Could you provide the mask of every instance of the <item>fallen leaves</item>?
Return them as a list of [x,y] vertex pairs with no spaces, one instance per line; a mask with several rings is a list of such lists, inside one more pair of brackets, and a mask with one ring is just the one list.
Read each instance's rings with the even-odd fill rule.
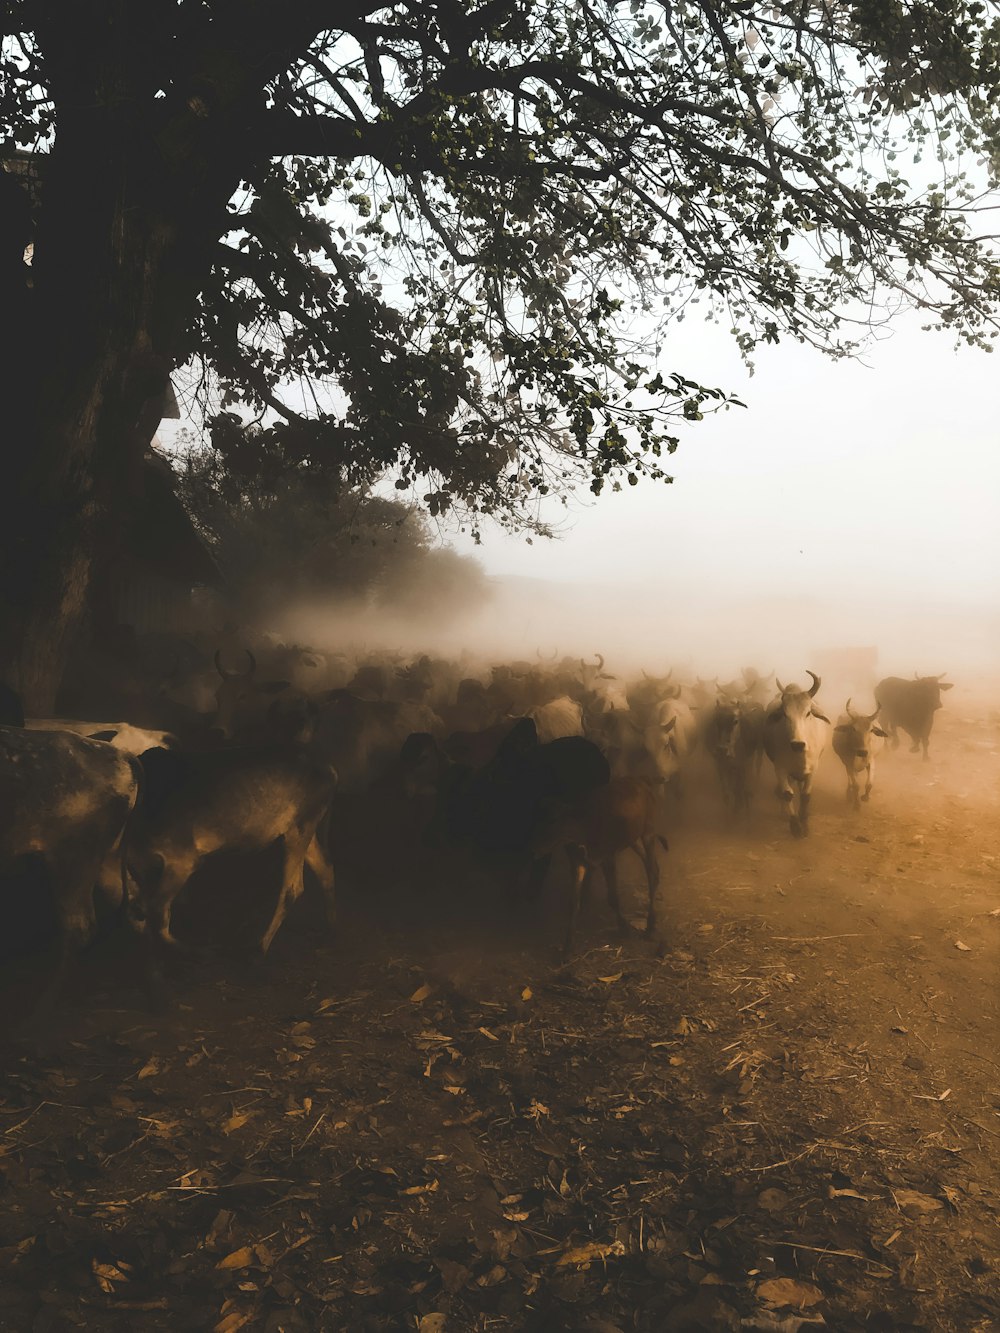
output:
[[218,1270],[233,1270],[247,1268],[257,1262],[257,1256],[252,1246],[243,1246],[228,1254],[215,1265]]
[[128,1272],[130,1265],[120,1260],[115,1263],[107,1262],[100,1262],[94,1258],[91,1265],[91,1270],[94,1275],[101,1290],[109,1294],[114,1294],[116,1283],[124,1283],[129,1281]]
[[824,1295],[821,1289],[814,1284],[790,1278],[784,1277],[763,1280],[756,1288],[756,1295],[766,1304],[774,1308],[788,1307],[797,1310],[808,1309],[824,1300]]
[[892,1195],[897,1207],[905,1214],[913,1219],[927,1216],[943,1209],[945,1205],[942,1200],[918,1191],[907,1189],[893,1189]]
[[597,1260],[605,1260],[610,1257],[620,1257],[626,1253],[624,1244],[617,1240],[609,1243],[591,1242],[569,1248],[559,1255],[556,1261],[557,1267],[574,1266],[586,1266]]

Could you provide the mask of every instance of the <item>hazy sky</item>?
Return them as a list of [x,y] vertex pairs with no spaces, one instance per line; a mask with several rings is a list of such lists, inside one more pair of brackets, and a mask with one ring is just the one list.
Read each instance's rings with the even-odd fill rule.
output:
[[[527,541],[486,525],[481,546],[458,534],[444,534],[458,549],[475,554],[488,573],[577,585],[571,589],[501,587],[490,602],[454,623],[367,624],[354,632],[366,641],[530,656],[537,647],[586,654],[600,649],[619,664],[664,666],[686,662],[728,674],[747,661],[797,677],[828,648],[873,643],[887,672],[992,671],[1000,661],[1000,423],[995,392],[1000,356],[960,347],[944,334],[921,331],[919,316],[902,317],[859,361],[834,361],[798,343],[759,349],[754,377],[747,376],[729,336],[718,327],[688,320],[678,326],[659,367],[733,392],[747,404],[681,428],[681,446],[670,461],[674,485],[649,482],[595,499],[585,491],[565,509],[553,502],[548,516],[560,526],[560,539]],[[314,623],[295,632],[317,643],[338,642],[349,632],[339,615],[327,627]]]
[[1000,419],[995,388],[1000,356],[954,346],[948,335],[921,331],[919,317],[907,316],[860,361],[832,361],[813,349],[790,343],[759,350],[755,376],[748,377],[727,334],[715,326],[683,323],[662,357],[660,368],[731,390],[747,404],[686,428],[671,463],[674,485],[648,483],[594,500],[582,496],[562,518],[562,539],[532,544],[488,528],[477,554],[489,572],[563,580],[660,581],[683,588],[694,582],[728,597],[790,594],[820,587],[826,595],[995,604],[1000,587]]

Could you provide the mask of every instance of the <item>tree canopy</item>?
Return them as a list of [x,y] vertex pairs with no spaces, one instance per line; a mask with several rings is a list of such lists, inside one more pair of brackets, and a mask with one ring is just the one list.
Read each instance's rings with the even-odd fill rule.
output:
[[[680,422],[725,401],[723,390],[691,382],[662,338],[694,305],[732,330],[743,352],[788,336],[847,352],[868,323],[907,301],[966,338],[989,342],[998,283],[988,239],[977,236],[977,190],[995,183],[1000,37],[996,6],[976,0],[868,0],[828,4],[783,0],[544,0],[402,0],[396,4],[310,0],[79,0],[71,6],[25,0],[4,7],[0,151],[30,150],[40,165],[30,235],[15,202],[5,205],[1,281],[19,321],[19,351],[7,368],[25,405],[17,430],[32,442],[17,493],[37,482],[66,536],[57,551],[32,547],[32,528],[12,515],[21,568],[46,566],[30,596],[67,624],[86,578],[88,534],[124,503],[121,481],[148,440],[148,408],[168,372],[184,364],[222,396],[208,407],[220,450],[256,447],[328,470],[348,487],[389,475],[430,510],[533,522],[537,497],[586,480],[594,490],[664,473]],[[12,256],[34,240],[30,292]],[[262,431],[240,444],[248,414]]]

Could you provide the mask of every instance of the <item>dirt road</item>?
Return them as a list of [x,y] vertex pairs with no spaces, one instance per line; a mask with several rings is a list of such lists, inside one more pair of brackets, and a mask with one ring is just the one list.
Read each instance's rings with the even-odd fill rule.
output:
[[[177,969],[174,1013],[151,1022],[117,959],[97,951],[38,1050],[7,1047],[0,1113],[0,1329],[457,1330],[911,1329],[964,1332],[1000,1329],[1000,790],[1000,718],[959,688],[939,717],[928,764],[900,749],[881,760],[872,804],[849,815],[835,758],[826,756],[809,840],[792,841],[765,782],[746,825],[726,826],[707,772],[692,773],[683,805],[670,811],[664,898],[666,954],[615,938],[607,912],[593,911],[576,957],[558,966],[536,921],[514,922],[469,884],[425,902],[345,887],[343,928],[329,941],[307,906],[279,939],[266,966],[232,955]],[[236,898],[246,935],[255,891],[248,870]],[[7,977],[8,1008],[20,994],[22,968]]]

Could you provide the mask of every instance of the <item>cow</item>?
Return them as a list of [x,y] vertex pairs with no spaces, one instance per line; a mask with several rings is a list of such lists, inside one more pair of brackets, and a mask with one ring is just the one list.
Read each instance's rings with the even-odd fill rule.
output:
[[443,724],[427,705],[382,699],[363,699],[346,690],[332,690],[320,695],[316,701],[319,710],[311,746],[316,753],[335,768],[339,775],[339,791],[348,794],[361,793],[392,766],[406,737],[413,733],[432,733],[437,739],[443,735]]
[[178,744],[177,738],[170,732],[139,727],[125,722],[89,722],[66,719],[49,719],[27,718],[24,723],[25,728],[32,731],[66,731],[111,744],[116,749],[136,758],[150,748],[176,748]]
[[704,744],[715,764],[724,803],[733,815],[749,810],[751,795],[751,777],[759,766],[762,750],[763,708],[749,701],[720,696],[708,716],[703,733]]
[[766,706],[771,699],[773,691],[769,682],[774,680],[775,674],[773,670],[765,677],[761,676],[759,672],[753,667],[741,667],[742,687],[741,693],[745,699],[762,707]]
[[632,777],[613,777],[609,783],[597,786],[586,793],[568,819],[549,833],[549,842],[566,845],[572,874],[570,902],[563,952],[569,953],[573,946],[581,903],[594,868],[599,865],[603,872],[609,900],[623,934],[630,929],[622,910],[618,892],[617,859],[622,852],[634,851],[643,862],[647,884],[646,934],[655,932],[656,899],[660,876],[657,846],[668,852],[667,840],[654,830],[658,801],[657,785],[648,779]]
[[[680,796],[679,774],[681,767],[693,749],[697,733],[697,724],[691,708],[679,697],[673,697],[662,700],[654,706],[643,727],[643,746],[649,767],[643,774],[671,787],[675,795]],[[679,687],[675,688],[679,696]]]
[[585,735],[600,747],[608,759],[613,776],[654,775],[652,762],[645,747],[644,727],[639,718],[625,705],[593,714],[585,722]]
[[630,683],[626,689],[626,701],[629,708],[644,725],[650,719],[659,703],[669,698],[679,698],[681,691],[680,685],[672,684],[672,668],[665,677],[650,676],[643,670],[641,680]]
[[[493,758],[477,770],[450,762],[442,752],[436,764],[436,780],[440,795],[432,829],[436,839],[471,851],[482,861],[501,872],[519,878],[528,873],[538,885],[545,874],[536,865],[552,851],[542,844],[555,819],[566,815],[587,792],[610,781],[610,766],[598,747],[583,737],[564,737],[541,745],[532,718],[517,719],[501,742]],[[412,758],[427,766],[427,743],[410,751]]]
[[317,710],[312,700],[285,679],[262,681],[256,679],[257,663],[252,651],[245,649],[250,668],[245,671],[231,671],[223,666],[220,651],[215,654],[215,665],[222,682],[216,693],[216,712],[210,723],[210,730],[226,740],[242,743],[292,743],[308,740],[315,725]]
[[494,704],[487,693],[486,685],[475,677],[466,677],[458,681],[454,702],[441,708],[439,712],[449,731],[473,733],[483,731],[498,720]]
[[154,749],[139,757],[143,778],[143,800],[127,839],[128,867],[138,887],[138,900],[152,935],[166,946],[177,946],[171,931],[171,911],[177,896],[205,858],[222,851],[259,852],[280,841],[283,849],[282,879],[274,913],[260,940],[260,953],[266,955],[289,907],[303,892],[304,864],[313,869],[325,896],[329,924],[335,921],[334,875],[319,831],[334,794],[338,777],[332,767],[298,747],[237,747],[197,755]]
[[935,712],[942,707],[941,692],[952,688],[954,683],[943,681],[944,672],[938,676],[915,677],[911,680],[895,677],[884,678],[875,688],[875,697],[893,749],[899,745],[898,729],[902,729],[912,738],[911,753],[922,751],[924,760],[928,760],[928,745]]
[[18,712],[6,695],[0,702],[0,871],[9,876],[31,860],[42,861],[51,889],[59,935],[59,957],[51,979],[37,1005],[38,1014],[52,1006],[58,996],[70,959],[90,940],[96,926],[95,888],[110,902],[121,902],[125,883],[122,856],[122,838],[139,796],[138,761],[108,744],[66,731],[29,731],[17,725]]
[[[845,713],[839,717],[833,733],[833,749],[845,768],[848,780],[847,801],[855,811],[860,808],[860,801],[869,801],[873,786],[874,756],[879,741],[871,738],[886,739],[886,732],[875,724],[881,710],[879,706],[869,715],[860,715],[853,712],[850,698],[846,702]],[[865,773],[865,789],[859,794],[859,777],[860,773]]]
[[515,725],[515,719],[508,719],[478,731],[456,730],[449,735],[443,745],[443,751],[449,760],[473,770],[482,769],[494,758],[502,742]]
[[384,663],[367,662],[359,665],[346,687],[347,691],[361,698],[372,700],[381,700],[389,697],[392,679],[392,673],[390,667]]
[[545,744],[558,739],[570,737],[582,737],[584,733],[583,720],[583,711],[581,705],[566,694],[546,703],[529,707],[526,711],[526,715],[532,718],[535,723],[539,742]]
[[766,711],[764,726],[764,748],[775,769],[779,797],[788,809],[791,833],[796,837],[804,837],[808,835],[809,811],[813,779],[827,741],[830,724],[829,719],[816,708],[813,702],[821,684],[821,678],[809,670],[813,683],[808,691],[796,685],[784,686],[776,679],[780,697]]

